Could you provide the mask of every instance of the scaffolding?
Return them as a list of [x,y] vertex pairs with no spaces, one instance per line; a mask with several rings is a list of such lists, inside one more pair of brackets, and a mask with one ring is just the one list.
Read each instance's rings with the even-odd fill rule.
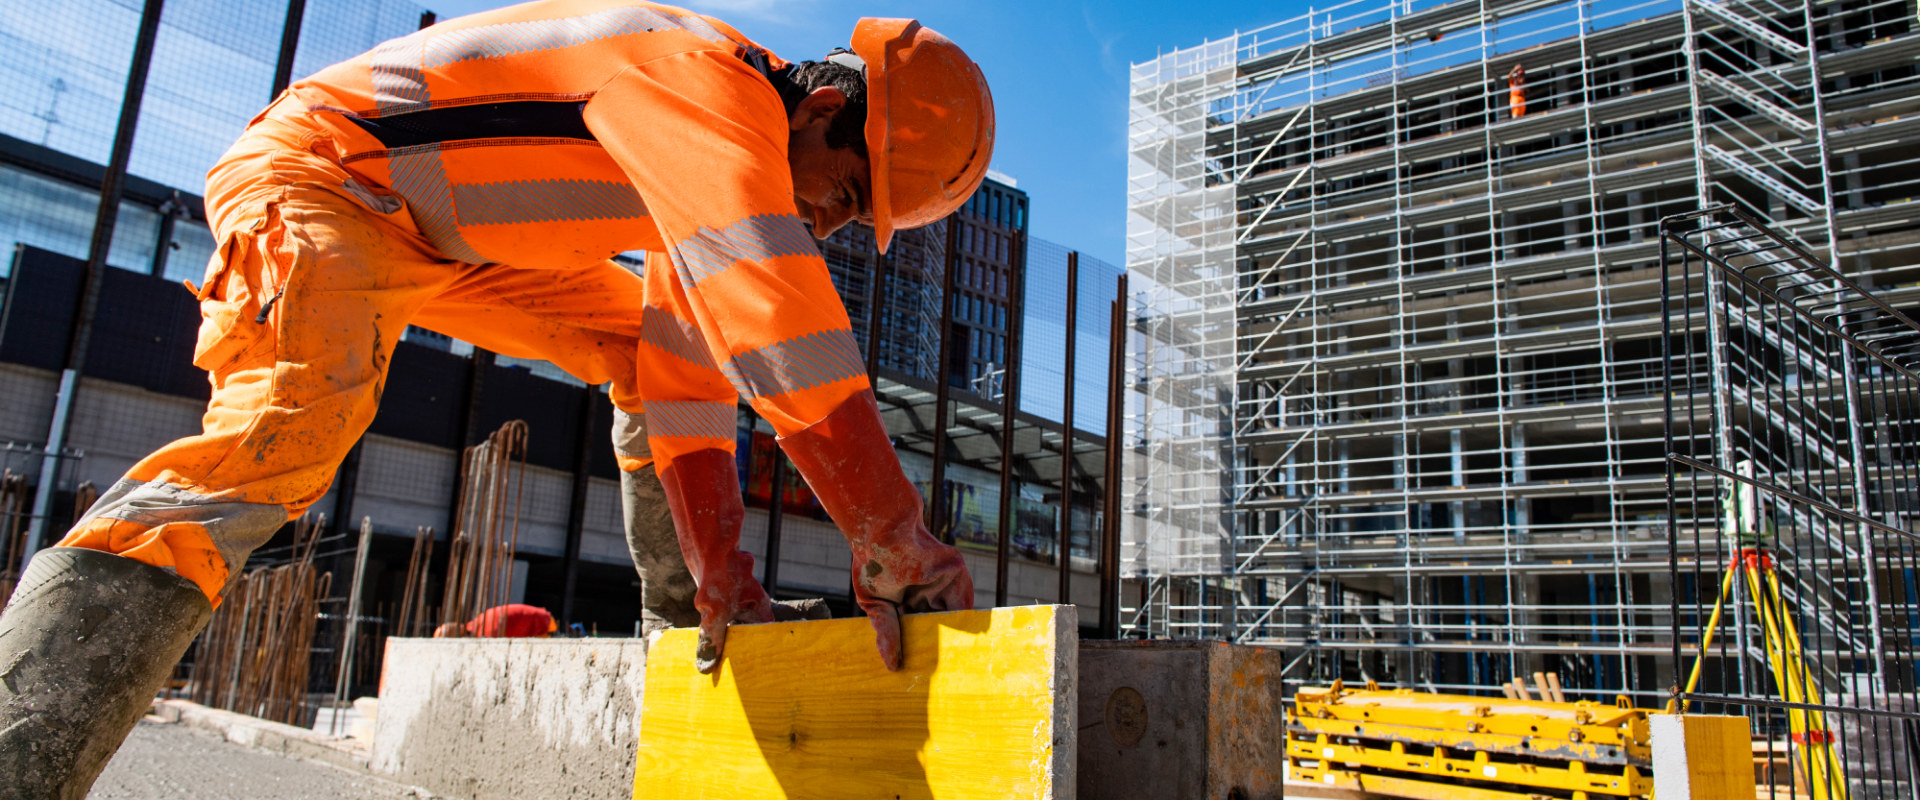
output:
[[[1660,218],[1726,203],[1768,220],[1841,272],[1901,307],[1916,302],[1920,161],[1898,143],[1920,131],[1920,41],[1913,0],[1457,0],[1453,2],[1356,0],[1134,65],[1131,80],[1128,261],[1133,287],[1127,379],[1123,612],[1135,636],[1220,638],[1287,649],[1290,679],[1368,681],[1470,693],[1537,670],[1560,672],[1571,693],[1664,695],[1671,657],[1662,377]],[[1676,366],[1708,378],[1710,358]]]

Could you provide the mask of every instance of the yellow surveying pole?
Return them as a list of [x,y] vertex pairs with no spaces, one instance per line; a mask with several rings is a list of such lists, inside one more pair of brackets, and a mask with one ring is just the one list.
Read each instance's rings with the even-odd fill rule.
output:
[[[1724,609],[1738,587],[1744,588],[1761,629],[1763,649],[1780,698],[1793,706],[1786,708],[1791,741],[1797,745],[1795,761],[1814,800],[1849,800],[1841,758],[1833,748],[1835,738],[1821,710],[1806,707],[1821,705],[1820,690],[1804,659],[1799,634],[1782,592],[1774,560],[1762,543],[1764,534],[1772,534],[1772,518],[1761,515],[1758,491],[1752,484],[1733,480],[1731,489],[1723,499],[1723,532],[1734,549],[1684,692],[1690,695],[1698,686],[1705,658],[1722,619]],[[1753,477],[1752,461],[1741,461],[1737,471],[1744,477]],[[1685,713],[1687,705],[1684,701],[1678,711]]]

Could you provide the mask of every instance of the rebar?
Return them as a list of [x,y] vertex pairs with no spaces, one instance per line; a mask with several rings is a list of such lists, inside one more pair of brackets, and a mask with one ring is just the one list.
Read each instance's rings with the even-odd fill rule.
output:
[[304,727],[312,709],[307,696],[309,669],[320,600],[330,592],[331,573],[318,573],[313,564],[313,549],[325,524],[324,517],[304,516],[294,524],[292,555],[287,563],[256,568],[236,579],[197,644],[187,680],[187,696],[196,703]]
[[400,609],[396,623],[395,636],[419,636],[432,631],[423,631],[422,627],[430,624],[433,614],[425,601],[435,533],[433,527],[423,526],[417,528],[408,568]]
[[0,607],[10,598],[24,566],[26,537],[33,494],[26,475],[9,470],[0,473]]
[[464,624],[479,614],[506,601],[510,594],[520,515],[523,506],[528,429],[525,421],[513,420],[503,425],[484,442],[466,449],[462,457],[464,480],[451,545],[448,572],[438,617],[441,623]]

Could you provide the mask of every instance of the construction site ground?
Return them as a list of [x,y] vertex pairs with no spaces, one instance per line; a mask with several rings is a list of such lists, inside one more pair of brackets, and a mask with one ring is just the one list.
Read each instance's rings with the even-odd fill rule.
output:
[[138,724],[93,787],[89,797],[95,800],[154,800],[189,797],[205,800],[304,800],[323,797],[339,800],[418,800],[435,796],[428,792],[331,764],[230,741],[231,733],[217,728],[150,717]]

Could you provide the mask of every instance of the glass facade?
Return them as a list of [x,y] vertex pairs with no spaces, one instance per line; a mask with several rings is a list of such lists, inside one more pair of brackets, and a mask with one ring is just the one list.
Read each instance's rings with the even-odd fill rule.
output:
[[107,0],[74,0],[57,4],[37,3],[0,3],[0,83],[9,89],[0,95],[0,133],[102,165],[108,161],[140,17],[140,4]]
[[[200,280],[213,249],[212,236],[197,211],[206,173],[253,116],[271,101],[287,5],[243,0],[168,0],[163,7],[129,163],[130,186],[119,215],[108,265],[136,271],[158,271],[166,278]],[[0,84],[10,88],[0,96],[0,145],[14,156],[0,170],[0,248],[10,255],[15,244],[26,244],[79,258],[86,257],[98,201],[98,182],[110,157],[143,4],[134,0],[74,0],[56,4],[0,3]],[[417,6],[383,0],[309,0],[293,63],[296,78],[417,28],[425,11]],[[0,278],[11,272],[11,257],[0,258]]]
[[[1030,241],[1027,253],[1025,311],[1022,332],[1020,411],[1057,422],[1064,420],[1069,248],[1037,238]],[[1106,432],[1111,306],[1122,269],[1081,253],[1078,257],[1078,284],[1075,326],[1074,427],[1103,436]]]

